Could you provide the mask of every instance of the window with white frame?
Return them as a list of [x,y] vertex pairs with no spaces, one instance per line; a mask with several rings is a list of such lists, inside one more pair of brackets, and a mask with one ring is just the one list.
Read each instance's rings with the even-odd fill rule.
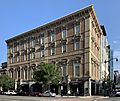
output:
[[42,43],[41,42],[40,39],[40,35],[38,35],[38,44]]
[[95,61],[91,60],[91,75],[94,76],[94,62]]
[[31,47],[30,46],[30,37],[28,37],[26,38],[27,42],[27,48]]
[[68,65],[64,64],[61,66],[62,72],[62,76],[66,76],[67,74],[67,66]]
[[25,69],[23,69],[23,78],[25,81]]
[[54,42],[55,40],[55,32],[53,30],[51,33],[51,42]]
[[11,77],[13,80],[13,69],[11,72]]
[[16,47],[17,49],[15,50],[19,51],[19,42],[17,42],[17,46]]
[[30,54],[29,53],[27,59],[29,62],[30,58]]
[[51,55],[54,55],[55,53],[55,47],[51,47]]
[[35,36],[32,36],[31,41],[32,41],[31,44],[32,47],[35,47]]
[[41,43],[43,46],[44,42],[44,33],[42,33],[41,36]]
[[41,57],[44,57],[44,49],[42,49],[41,52]]
[[29,68],[28,71],[28,80],[32,79],[31,78],[31,68]]
[[97,66],[96,68],[96,63],[94,63],[94,75],[96,78],[96,70]]
[[79,50],[80,48],[80,41],[74,41],[74,48],[75,50]]
[[23,46],[26,51],[27,45],[27,41],[28,40],[24,39],[24,44],[23,42],[24,46]]
[[24,61],[24,54],[21,54],[21,62]]
[[35,54],[36,53],[32,52],[30,54],[30,59],[35,59]]
[[13,63],[14,59],[13,57],[10,57],[10,63]]
[[29,56],[30,54],[30,61],[32,58],[32,54],[30,52]]
[[14,52],[17,52],[17,42],[14,42]]
[[17,62],[21,61],[20,60],[20,56],[15,57],[17,58]]
[[9,60],[10,58],[10,63],[13,63],[14,62],[14,58],[13,55],[14,49],[13,45],[12,45],[8,46],[8,47],[10,51],[11,56],[10,56]]
[[80,24],[81,23],[75,25],[75,34],[79,36],[80,32]]
[[32,53],[32,58],[35,59],[35,52]]
[[24,50],[24,39],[20,41],[20,45],[21,47],[20,46],[21,50]]
[[79,77],[80,75],[80,63],[74,63],[74,75],[75,77]]
[[33,79],[33,69],[31,69],[31,79]]
[[67,51],[67,47],[66,43],[64,44],[62,44],[62,53],[66,52]]
[[27,80],[27,69],[25,69],[25,80]]
[[25,53],[23,56],[23,60],[26,61],[27,59],[27,57]]
[[10,49],[10,53],[13,53],[14,49],[13,45],[12,45],[8,47]]
[[30,35],[30,42],[29,43],[31,48],[32,46],[32,37]]
[[18,76],[17,74],[18,77],[16,78],[20,78],[20,70],[18,70]]
[[66,39],[67,35],[67,30],[65,29],[63,30],[62,31],[62,39]]

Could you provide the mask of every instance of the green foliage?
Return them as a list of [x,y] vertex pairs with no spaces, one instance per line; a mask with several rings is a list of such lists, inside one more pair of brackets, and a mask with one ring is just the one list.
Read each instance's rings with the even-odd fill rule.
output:
[[2,75],[0,75],[0,85],[3,89],[5,91],[10,89],[14,87],[14,80],[11,79],[8,75],[4,74]]
[[36,82],[41,82],[47,85],[52,84],[50,83],[54,84],[58,84],[61,79],[61,74],[60,70],[57,66],[47,63],[40,63],[36,68],[36,70],[34,70],[33,75],[33,80]]

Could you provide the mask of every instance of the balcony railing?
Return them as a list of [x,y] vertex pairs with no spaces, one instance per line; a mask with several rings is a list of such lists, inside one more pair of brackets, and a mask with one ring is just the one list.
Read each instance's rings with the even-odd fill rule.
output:
[[16,53],[15,51],[15,56],[19,56],[20,54],[18,50]]
[[31,50],[31,52],[35,52],[35,48],[31,48],[30,52]]
[[66,38],[62,38],[60,42],[62,44],[67,42],[67,39]]
[[55,42],[53,41],[49,43],[48,46],[49,47],[54,47],[55,46]]
[[80,41],[80,35],[75,34],[72,39],[72,41]]

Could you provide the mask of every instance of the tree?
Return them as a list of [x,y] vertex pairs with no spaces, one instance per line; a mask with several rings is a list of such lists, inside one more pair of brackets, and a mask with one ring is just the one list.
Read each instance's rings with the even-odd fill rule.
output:
[[52,84],[56,85],[60,82],[61,78],[61,73],[60,69],[56,66],[52,64],[48,63],[40,63],[36,68],[33,73],[33,80],[36,82],[41,82],[47,86],[47,90],[49,85],[50,87],[50,84]]
[[14,88],[14,80],[11,79],[8,75],[4,74],[0,75],[0,85],[3,89],[3,91],[6,91],[10,89]]

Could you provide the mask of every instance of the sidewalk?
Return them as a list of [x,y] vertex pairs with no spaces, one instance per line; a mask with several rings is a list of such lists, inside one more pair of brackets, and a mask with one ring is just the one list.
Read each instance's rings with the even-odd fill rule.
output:
[[98,99],[109,98],[109,96],[81,96],[78,98],[97,98]]
[[100,99],[109,98],[109,96],[66,96],[56,95],[56,97],[63,98],[77,98],[86,99],[84,98],[88,99],[87,98]]
[[109,98],[108,96],[104,97],[105,96],[65,96],[61,97],[60,95],[57,95],[53,101],[99,101],[97,100]]

